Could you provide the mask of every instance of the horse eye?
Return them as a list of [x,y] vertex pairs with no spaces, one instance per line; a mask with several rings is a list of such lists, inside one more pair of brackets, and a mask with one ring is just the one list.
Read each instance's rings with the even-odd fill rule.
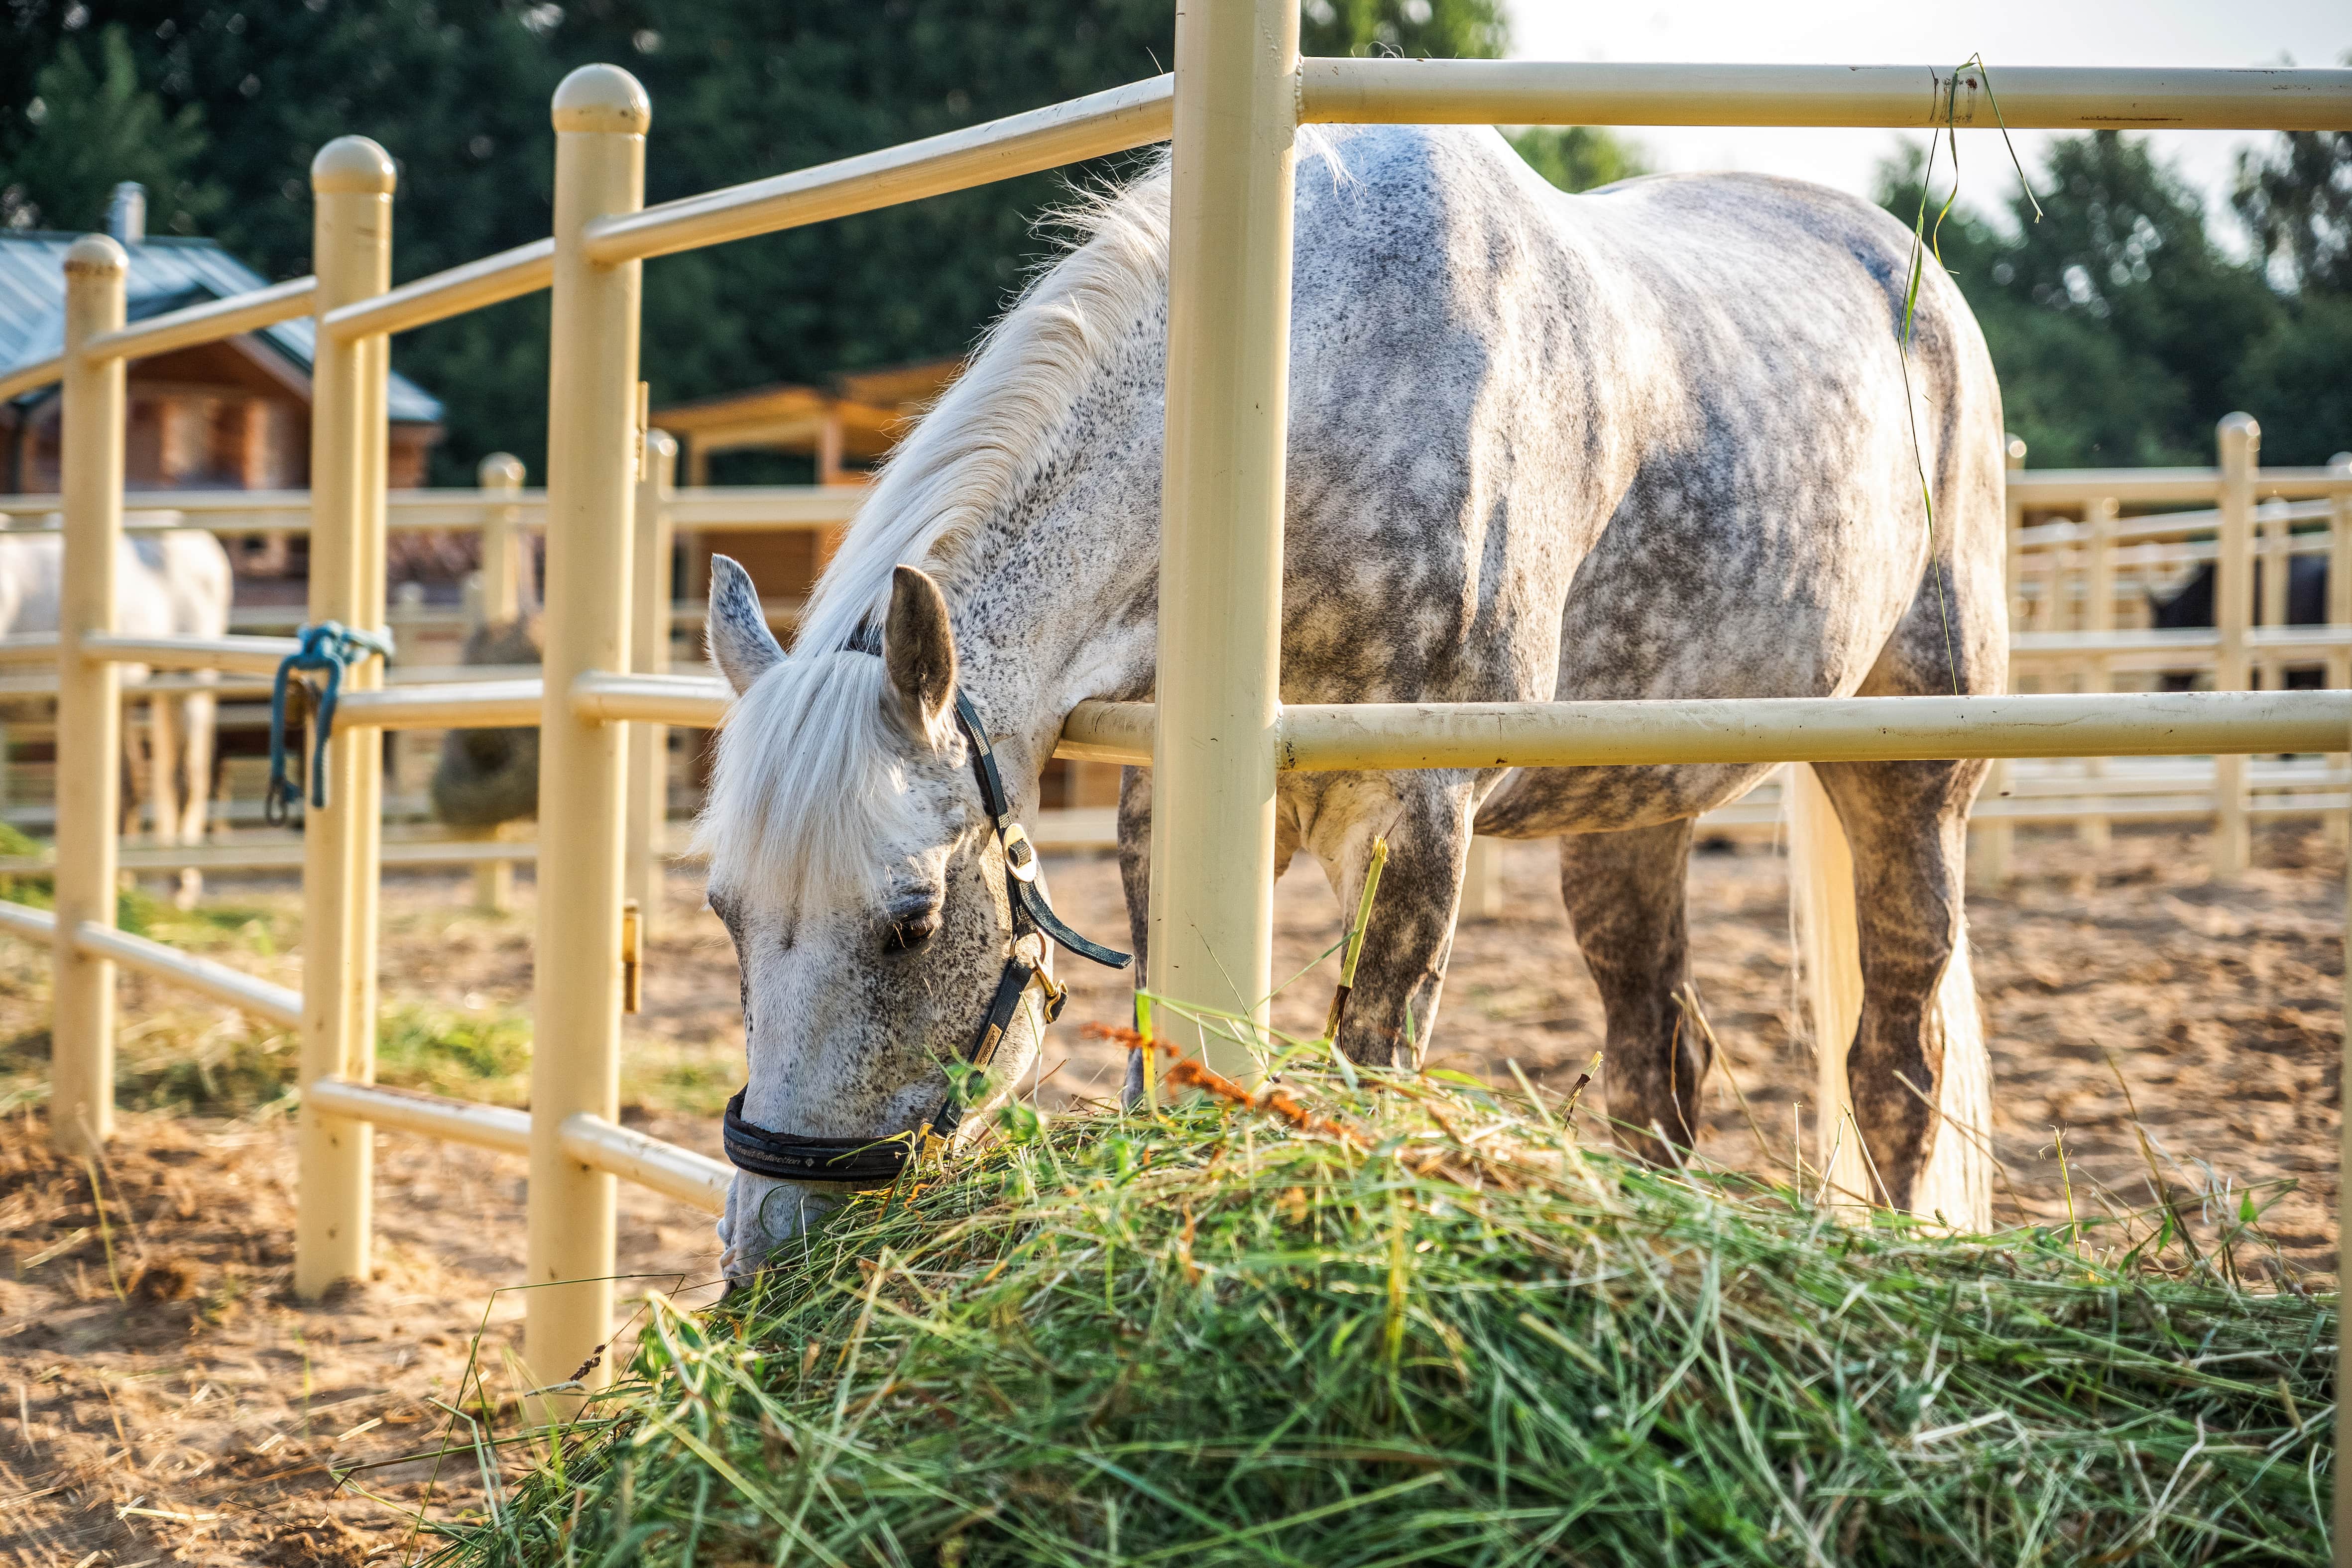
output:
[[886,952],[896,954],[913,951],[927,943],[938,931],[941,923],[939,906],[934,904],[926,904],[892,913],[884,932],[884,946]]

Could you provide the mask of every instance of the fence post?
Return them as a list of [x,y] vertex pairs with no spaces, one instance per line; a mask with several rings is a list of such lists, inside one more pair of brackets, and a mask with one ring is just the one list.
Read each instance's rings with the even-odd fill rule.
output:
[[[2330,458],[2328,467],[2338,486],[2330,496],[2327,619],[2330,626],[2340,633],[2352,626],[2352,453],[2339,453]],[[2327,685],[2338,689],[2352,687],[2352,648],[2334,648],[2327,653]],[[2329,813],[2324,821],[2327,841],[2339,844],[2352,843],[2352,810]],[[2352,768],[2352,755],[2340,754],[2328,758],[2331,771],[2341,772]]]
[[[2024,626],[2026,620],[2022,587],[2023,578],[2022,506],[2004,486],[2005,588],[2008,614],[2003,641],[2004,674],[2000,689],[2005,693],[2013,689],[2008,657],[2009,636]],[[1971,823],[1969,841],[1969,872],[1977,885],[1991,888],[2001,886],[2011,877],[2014,838],[2014,825],[2005,819],[1992,818]],[[2004,758],[1992,761],[1978,800],[1999,801],[2011,793],[2012,762]],[[2012,433],[2003,438],[2004,476],[2021,472],[2024,466],[2028,445]]]
[[[374,1051],[376,843],[382,732],[342,728],[333,734],[326,755],[330,804],[304,815],[302,1085],[331,1078],[372,1080]],[[383,496],[384,339],[339,342],[320,323],[316,327],[311,434],[312,518],[308,591],[308,618],[373,629],[384,622]],[[303,1300],[316,1299],[341,1281],[365,1279],[369,1270],[373,1134],[368,1124],[316,1112],[305,1094],[299,1126],[295,1290]],[[363,137],[343,137],[322,147],[312,163],[317,316],[388,288],[394,165],[380,145]],[[346,675],[347,690],[381,685],[381,664],[372,659]]]
[[[1150,909],[1150,987],[1170,998],[1265,1018],[1271,975],[1272,888],[1298,19],[1296,0],[1213,0],[1180,9],[1177,20],[1167,382]],[[1163,1028],[1226,1074],[1254,1077],[1255,1059],[1242,1045],[1168,1019]]]
[[[2096,634],[2114,632],[2116,585],[2115,548],[2119,506],[2115,497],[2099,497],[2085,505],[2085,519],[2088,534],[2084,630]],[[2111,845],[2110,819],[2095,810],[2078,823],[2078,840],[2086,849],[2104,854]],[[2089,693],[2108,693],[2114,690],[2114,674],[2107,653],[2093,653],[2085,662],[2083,688]],[[2095,804],[2104,790],[2103,781],[2109,769],[2105,758],[2084,758],[2085,779],[2094,793],[2090,798]]]
[[[2024,573],[2023,515],[2021,503],[2009,497],[2005,492],[2004,497],[2006,562],[2006,590],[2012,629],[2022,627],[2027,620],[2026,606],[2023,595]],[[2028,450],[2027,444],[2012,433],[2003,437],[2004,475],[2022,472]]]
[[518,497],[526,479],[525,465],[512,455],[501,452],[487,455],[478,465],[478,485],[486,497],[479,541],[482,621],[490,624],[512,621],[521,613],[523,602],[521,559],[525,551]]
[[[596,218],[641,207],[649,99],[633,76],[614,67],[591,64],[567,75],[552,99],[556,152],[546,559],[542,606],[545,636],[528,1254],[525,1359],[543,1384],[567,1380],[609,1336],[614,1237],[614,1180],[564,1154],[562,1124],[574,1113],[617,1116],[625,761],[620,727],[578,718],[571,703],[572,685],[583,672],[625,670],[630,634],[631,528],[638,456],[639,262],[598,267],[584,253],[584,229]],[[608,1365],[585,1374],[592,1384],[609,1376]]]
[[121,539],[126,366],[120,358],[89,359],[79,351],[83,344],[124,324],[128,256],[112,238],[94,234],[77,240],[67,252],[62,424],[63,563],[57,715],[55,927],[51,1137],[68,1154],[93,1154],[111,1134],[116,994],[112,962],[78,951],[74,938],[80,924],[116,925],[121,739],[120,664],[80,658],[80,637],[114,631],[117,563]]
[[[2256,625],[2276,631],[2287,626],[2291,570],[2291,507],[2283,500],[2272,500],[2257,508],[2259,575],[2259,606]],[[2272,652],[2261,663],[2263,689],[2274,691],[2285,689],[2285,655]]]
[[[2245,413],[2225,415],[2217,427],[2220,528],[2216,557],[2215,616],[2218,643],[2215,687],[2222,692],[2249,690],[2252,674],[2248,638],[2252,610],[2253,509],[2260,434],[2258,423]],[[2219,879],[2235,876],[2248,869],[2251,853],[2246,784],[2247,758],[2240,755],[2215,758],[2215,810],[2210,852],[2212,874]]]
[[[649,429],[635,506],[635,552],[632,580],[633,631],[628,668],[642,674],[667,674],[670,666],[673,537],[666,504],[675,476],[678,443],[666,432]],[[667,726],[635,722],[628,728],[629,779],[625,896],[638,904],[640,941],[650,939],[657,926],[665,882],[667,793]]]
[[[2329,622],[2338,627],[2352,624],[2352,453],[2339,453],[2329,459],[2330,476],[2340,483],[2330,495]],[[2352,1560],[2352,1478],[2337,1476],[2333,1488],[2333,1531],[2336,1563],[2342,1568]],[[2352,1115],[2339,1117],[2338,1271],[2341,1280],[2348,1248],[2346,1220],[2346,1194],[2352,1191]],[[2338,1082],[2351,1082],[2352,1065],[2352,874],[2347,877],[2345,1048]],[[2352,1386],[2352,1322],[2339,1311],[2338,1389]],[[2338,1397],[2336,1425],[2338,1455],[2352,1439],[2352,1401]],[[2352,686],[2352,653],[2336,653],[2330,656],[2330,685]],[[2347,817],[2331,813],[2328,825],[2340,836],[2346,836]],[[2339,768],[2352,757],[2341,754],[2330,760]]]
[[[520,529],[520,507],[513,500],[525,484],[525,465],[510,454],[494,452],[478,465],[478,482],[486,497],[479,543],[479,593],[478,612],[481,624],[499,624],[514,621],[523,612],[522,567],[527,543]],[[513,862],[500,858],[477,862],[473,867],[474,908],[487,914],[505,914],[513,908]],[[495,839],[499,832],[493,829],[482,836]]]

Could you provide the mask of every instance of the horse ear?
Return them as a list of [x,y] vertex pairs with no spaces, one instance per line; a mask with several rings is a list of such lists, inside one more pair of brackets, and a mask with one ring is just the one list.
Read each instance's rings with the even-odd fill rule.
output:
[[711,662],[740,696],[763,673],[785,658],[784,652],[768,626],[756,588],[747,571],[735,560],[720,554],[710,559],[710,587],[706,624],[706,642]]
[[928,737],[946,716],[953,697],[957,674],[957,659],[947,602],[935,581],[918,568],[901,564],[895,569],[893,589],[883,641],[886,665],[908,727],[916,736]]

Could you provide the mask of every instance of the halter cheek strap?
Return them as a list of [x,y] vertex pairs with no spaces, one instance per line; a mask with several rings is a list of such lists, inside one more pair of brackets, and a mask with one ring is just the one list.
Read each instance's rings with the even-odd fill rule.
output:
[[[1038,883],[1038,859],[1034,844],[1013,814],[981,716],[959,686],[954,698],[957,722],[965,737],[984,808],[1004,860],[1013,929],[1006,964],[964,1061],[982,1069],[990,1064],[1033,986],[1042,990],[1041,1020],[1050,1024],[1061,1012],[1067,995],[1039,963],[1033,963],[1019,950],[1023,938],[1034,933],[1079,956],[1115,969],[1127,967],[1132,956],[1089,941],[1056,917]],[[723,1125],[725,1153],[736,1168],[768,1177],[866,1187],[887,1185],[898,1177],[909,1157],[929,1136],[951,1137],[965,1111],[951,1082],[939,1105],[919,1128],[883,1138],[856,1140],[803,1137],[761,1128],[743,1118],[744,1092],[739,1091],[727,1105]],[[878,653],[878,648],[861,642],[860,652]]]

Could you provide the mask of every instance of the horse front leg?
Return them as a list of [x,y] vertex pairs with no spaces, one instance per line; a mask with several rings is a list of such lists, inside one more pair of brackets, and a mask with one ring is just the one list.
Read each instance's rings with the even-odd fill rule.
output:
[[[211,802],[216,721],[216,696],[207,690],[190,693],[182,702],[184,793],[181,823],[181,841],[190,846],[202,845],[207,835]],[[203,883],[200,870],[185,866],[180,873],[177,901],[181,908],[192,908],[201,896]]]
[[164,693],[153,693],[148,698],[149,723],[148,773],[153,834],[158,844],[175,847],[180,841],[181,819],[178,786],[179,747],[176,733],[175,699]]
[[1354,921],[1378,837],[1388,840],[1389,854],[1376,894],[1337,1043],[1352,1061],[1415,1071],[1427,1060],[1450,952],[1471,837],[1473,786],[1466,775],[1393,774],[1377,781],[1337,783],[1324,792],[1307,837],[1339,897],[1343,924]]
[[1678,1164],[1696,1144],[1699,1121],[1699,1092],[1712,1059],[1704,1032],[1691,1026],[1683,1008],[1689,979],[1686,883],[1692,822],[1686,819],[1653,827],[1563,836],[1560,841],[1562,894],[1575,936],[1604,1004],[1607,1105],[1620,1148],[1651,1164]]
[[[1120,795],[1117,816],[1117,833],[1123,891],[1129,914],[1133,982],[1139,991],[1146,982],[1149,927],[1149,893],[1152,793],[1150,770],[1143,768],[1127,767],[1122,769]],[[1144,1088],[1142,1052],[1129,1051],[1123,1085],[1122,1103],[1129,1107],[1142,1102]]]

